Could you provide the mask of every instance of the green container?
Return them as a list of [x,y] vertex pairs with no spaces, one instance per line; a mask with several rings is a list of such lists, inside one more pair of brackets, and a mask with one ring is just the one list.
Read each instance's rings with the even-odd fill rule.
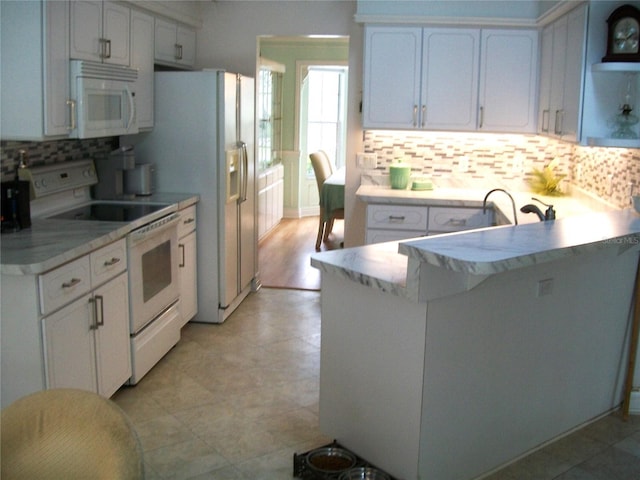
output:
[[390,172],[390,184],[392,189],[406,189],[409,183],[411,169],[410,165],[402,162],[398,162],[396,163],[392,163],[389,168]]

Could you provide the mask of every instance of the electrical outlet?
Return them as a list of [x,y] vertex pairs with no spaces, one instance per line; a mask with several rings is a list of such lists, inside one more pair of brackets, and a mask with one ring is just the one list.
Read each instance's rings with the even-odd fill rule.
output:
[[375,169],[377,166],[377,155],[374,153],[363,153],[361,152],[356,154],[356,167],[364,169]]
[[547,279],[539,280],[537,287],[537,296],[540,297],[553,294],[553,289],[554,281],[552,277]]

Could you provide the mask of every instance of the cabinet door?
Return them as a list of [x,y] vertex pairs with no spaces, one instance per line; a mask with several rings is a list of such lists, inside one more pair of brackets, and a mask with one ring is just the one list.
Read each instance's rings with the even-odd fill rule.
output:
[[195,65],[196,48],[196,34],[195,30],[182,25],[178,25],[176,35],[176,43],[178,46],[178,63],[182,65],[192,67]]
[[93,1],[75,0],[70,3],[70,57],[73,59],[88,60],[101,62],[102,45],[101,41],[102,37],[102,1]]
[[180,293],[181,297],[179,305],[180,314],[182,319],[182,326],[190,320],[197,314],[197,264],[196,233],[195,231],[180,239],[179,243],[181,258],[179,273]]
[[536,128],[535,105],[537,80],[538,36],[535,30],[482,30],[482,44],[478,126],[480,130],[499,132],[511,132],[534,133]]
[[367,27],[365,31],[363,88],[363,128],[396,128],[409,129],[418,128],[420,103],[420,76],[422,33],[422,28],[392,27]]
[[154,84],[154,17],[135,10],[131,12],[131,46],[130,50],[131,60],[131,67],[138,69],[138,78],[135,84],[136,111],[139,128],[152,128],[154,120],[153,86]]
[[97,381],[95,359],[95,351],[92,307],[89,301],[91,295],[85,295],[73,303],[42,320],[46,365],[46,382],[47,388],[75,388],[97,392]]
[[112,2],[104,2],[103,17],[103,37],[107,43],[108,56],[104,60],[105,63],[109,63],[127,66],[130,64],[130,54],[129,50],[130,40],[130,9]]
[[65,2],[44,2],[45,13],[44,30],[44,60],[43,64],[44,70],[44,135],[48,136],[69,135],[70,117],[70,111],[66,102],[69,98],[69,90],[70,86],[69,71],[69,4]]
[[130,8],[110,2],[74,0],[70,5],[70,58],[125,65],[129,66],[129,38]]
[[155,38],[154,57],[156,61],[164,62],[175,63],[177,30],[177,24],[162,19],[156,18],[155,23]]
[[538,115],[538,125],[537,132],[543,134],[550,134],[550,113],[552,76],[553,60],[553,49],[554,27],[552,24],[543,29],[541,36],[540,73],[539,102]]
[[96,352],[95,359],[98,380],[97,389],[99,394],[110,398],[131,376],[131,349],[129,335],[129,313],[127,272],[124,272],[114,279],[94,291],[92,306],[95,308],[100,325],[95,331]]
[[422,70],[422,113],[421,128],[448,130],[475,130],[477,115],[477,90],[479,65],[480,31],[475,29],[426,28],[423,35]]
[[570,12],[567,19],[567,29],[566,52],[564,66],[563,100],[561,122],[559,130],[562,140],[578,141],[580,134],[580,120],[582,112],[582,102],[583,80],[586,38],[586,12],[587,6],[583,5]]

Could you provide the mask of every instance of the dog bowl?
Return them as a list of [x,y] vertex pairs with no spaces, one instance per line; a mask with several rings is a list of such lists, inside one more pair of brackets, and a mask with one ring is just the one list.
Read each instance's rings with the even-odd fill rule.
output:
[[356,457],[351,453],[341,448],[333,447],[323,447],[309,452],[306,457],[306,462],[310,469],[324,473],[337,473],[349,470],[356,464]]

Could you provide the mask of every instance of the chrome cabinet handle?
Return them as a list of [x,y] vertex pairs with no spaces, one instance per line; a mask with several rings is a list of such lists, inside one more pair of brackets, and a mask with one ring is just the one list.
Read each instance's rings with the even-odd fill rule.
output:
[[185,267],[185,246],[184,244],[180,244],[178,245],[181,250],[181,256],[182,258],[180,263],[179,266],[181,268]]
[[66,103],[70,108],[70,117],[71,123],[69,127],[67,127],[67,130],[75,130],[76,128],[76,101],[71,99],[67,99]]
[[[90,325],[89,330],[97,330],[100,326],[104,326],[104,300],[102,295],[96,295],[89,299],[89,303],[93,305],[93,321]],[[100,308],[98,310],[98,303],[100,304]]]
[[564,110],[560,109],[561,110],[556,110],[555,115],[555,120],[554,133],[558,135],[562,135],[563,131]]
[[71,288],[79,284],[82,280],[78,278],[72,278],[70,281],[62,283],[62,288],[65,289]]
[[96,307],[99,300],[100,306],[100,317],[99,315],[100,320],[96,322],[98,327],[103,326],[104,326],[104,300],[102,295],[96,295],[95,294],[94,299],[95,297]]
[[453,226],[466,226],[466,219],[459,219],[451,218],[448,223]]
[[484,118],[484,107],[482,106],[480,106],[479,111],[479,128],[483,128]]
[[190,218],[184,220],[183,223],[183,225],[186,225],[194,222],[196,220],[192,217],[188,217]]
[[174,45],[175,49],[175,58],[178,60],[182,60],[183,56],[183,46],[179,44],[176,44]]
[[404,216],[399,216],[389,215],[389,217],[388,217],[390,222],[393,223],[403,222],[404,221],[406,217]]
[[[542,113],[542,122],[541,131],[544,132],[548,133],[549,131],[550,111],[549,109],[545,109]],[[545,117],[546,119],[546,124],[545,121]]]
[[418,126],[417,125],[417,115],[418,107],[419,106],[415,105],[413,107],[413,122],[412,122],[414,127]]
[[426,118],[426,105],[423,104],[422,106],[421,121],[421,127],[425,128]]
[[113,257],[109,260],[105,261],[103,265],[106,267],[112,266],[115,265],[121,261],[121,259],[117,257]]
[[101,48],[100,47],[101,51],[99,55],[102,59],[107,59],[111,58],[111,40],[102,38],[99,40]]

